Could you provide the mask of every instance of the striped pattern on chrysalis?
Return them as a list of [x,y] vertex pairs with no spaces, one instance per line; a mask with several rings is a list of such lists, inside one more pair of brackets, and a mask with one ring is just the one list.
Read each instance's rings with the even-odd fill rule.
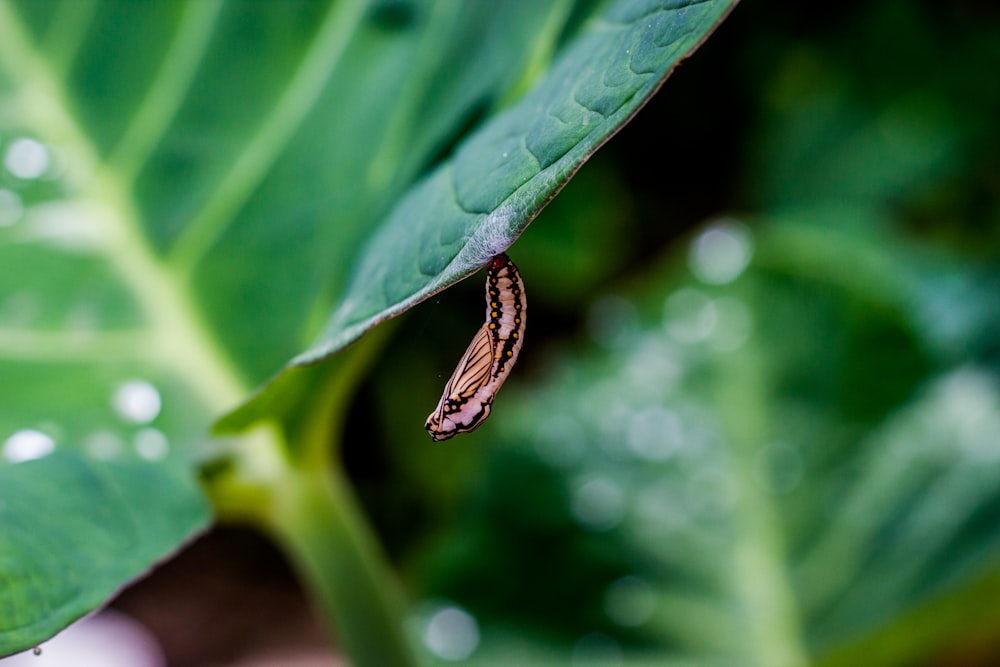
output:
[[495,395],[509,374],[517,358],[522,345],[526,311],[526,304],[523,283],[516,267],[506,254],[498,254],[490,262],[486,285],[486,321],[476,334],[446,386],[438,405],[428,418],[425,427],[436,442],[476,429],[489,415]]

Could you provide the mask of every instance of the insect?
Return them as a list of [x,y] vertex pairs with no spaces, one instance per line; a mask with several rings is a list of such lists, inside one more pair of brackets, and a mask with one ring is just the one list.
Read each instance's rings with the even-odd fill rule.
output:
[[486,284],[486,321],[476,334],[447,384],[440,401],[426,421],[425,427],[434,441],[446,440],[458,434],[473,431],[489,416],[494,398],[516,361],[523,342],[523,333],[525,325],[526,305],[523,283],[516,267],[506,254],[501,253],[490,260]]

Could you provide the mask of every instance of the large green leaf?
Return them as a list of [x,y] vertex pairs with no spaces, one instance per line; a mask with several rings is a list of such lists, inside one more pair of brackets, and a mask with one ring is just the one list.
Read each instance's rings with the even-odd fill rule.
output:
[[[0,267],[0,443],[0,581],[0,654],[30,647],[85,613],[208,523],[207,503],[193,482],[197,462],[227,451],[206,438],[207,425],[303,350],[329,320],[325,334],[297,360],[314,361],[344,346],[379,321],[467,274],[509,244],[588,156],[640,107],[676,63],[699,43],[732,5],[732,0],[513,3],[323,0],[265,3],[236,0],[136,3],[93,0],[0,0]],[[296,376],[275,386],[286,404],[304,393]],[[244,443],[233,452],[260,451]]]
[[[108,431],[101,440],[91,440],[90,444],[108,452],[99,458],[86,451],[58,451],[44,458],[0,467],[0,520],[4,529],[0,539],[0,582],[3,592],[0,602],[0,645],[5,653],[34,646],[70,621],[97,608],[128,579],[150,568],[152,564],[177,548],[194,527],[205,523],[206,508],[188,470],[165,470],[164,465],[111,449],[125,447]],[[163,435],[140,435],[136,443],[142,452],[142,437],[148,438],[145,447],[160,447]],[[21,431],[21,441],[30,436]]]
[[691,52],[731,7],[730,2],[618,2],[576,36],[533,90],[462,143],[458,151],[404,197],[362,252],[359,267],[319,341],[295,359],[295,363],[311,363],[337,351],[378,323],[481,268],[491,257],[507,248],[585,160],[644,104],[679,60]]

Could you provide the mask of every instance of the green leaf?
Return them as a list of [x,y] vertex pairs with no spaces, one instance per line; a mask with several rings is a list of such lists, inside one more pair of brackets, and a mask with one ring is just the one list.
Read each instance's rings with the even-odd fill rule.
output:
[[[246,404],[249,393],[298,354],[298,362],[315,361],[340,349],[379,321],[467,274],[510,242],[591,153],[641,106],[677,61],[695,48],[733,3],[729,0],[690,3],[531,1],[501,3],[293,0],[276,4],[234,0],[135,3],[88,0],[0,0],[0,351],[0,579],[9,584],[0,600],[0,654],[28,648],[94,607],[210,522],[209,510],[194,479],[205,460],[231,465],[233,488],[273,503],[266,491],[285,478],[281,448],[319,466],[327,440],[287,443],[289,438],[325,432],[317,414],[342,413],[360,362],[346,361],[331,381],[311,370],[286,376],[271,395]],[[207,438],[210,421],[244,403],[230,431],[262,416],[299,421],[232,445]],[[327,332],[303,353],[328,320]]]
[[204,526],[207,514],[204,500],[186,470],[167,471],[160,464],[139,459],[99,460],[78,451],[57,451],[41,460],[27,461],[14,466],[0,466],[0,522],[4,526],[0,538],[2,597],[0,601],[0,649],[5,653],[31,648],[64,626],[103,604],[126,580],[139,575],[191,537],[192,526]]
[[675,65],[698,45],[731,7],[732,2],[660,3],[643,1],[614,3],[605,14],[591,21],[560,53],[543,79],[526,95],[463,142],[452,157],[404,196],[360,255],[359,266],[319,340],[293,360],[297,364],[313,363],[338,351],[372,327],[478,270],[493,256],[505,250],[595,150],[611,137],[654,93]]

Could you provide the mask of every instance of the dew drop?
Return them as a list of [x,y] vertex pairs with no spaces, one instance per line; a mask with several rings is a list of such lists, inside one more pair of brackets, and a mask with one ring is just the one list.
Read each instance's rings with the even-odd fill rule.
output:
[[52,453],[55,447],[55,442],[49,435],[33,429],[25,429],[12,434],[4,443],[2,451],[4,459],[12,463],[18,463],[42,458]]
[[714,223],[699,235],[692,243],[689,254],[689,265],[694,275],[705,284],[720,285],[730,283],[740,276],[749,264],[753,251],[753,243],[751,235],[747,227],[735,219],[725,218]]
[[435,656],[448,661],[459,661],[467,659],[478,647],[480,639],[480,633],[475,617],[457,606],[447,606],[437,611],[429,618],[424,627],[422,637],[424,644]]
[[4,157],[4,165],[11,174],[18,178],[26,180],[36,179],[44,174],[49,166],[50,162],[48,149],[41,143],[31,138],[19,138],[11,143],[8,147]]
[[151,383],[141,380],[132,380],[123,383],[115,390],[112,400],[112,405],[119,416],[127,421],[138,424],[145,424],[154,420],[159,414],[161,407],[161,397],[157,389]]
[[168,455],[170,447],[168,438],[159,430],[152,428],[145,428],[140,430],[135,434],[134,443],[134,447],[137,454],[144,459],[151,461],[156,461],[163,460]]

